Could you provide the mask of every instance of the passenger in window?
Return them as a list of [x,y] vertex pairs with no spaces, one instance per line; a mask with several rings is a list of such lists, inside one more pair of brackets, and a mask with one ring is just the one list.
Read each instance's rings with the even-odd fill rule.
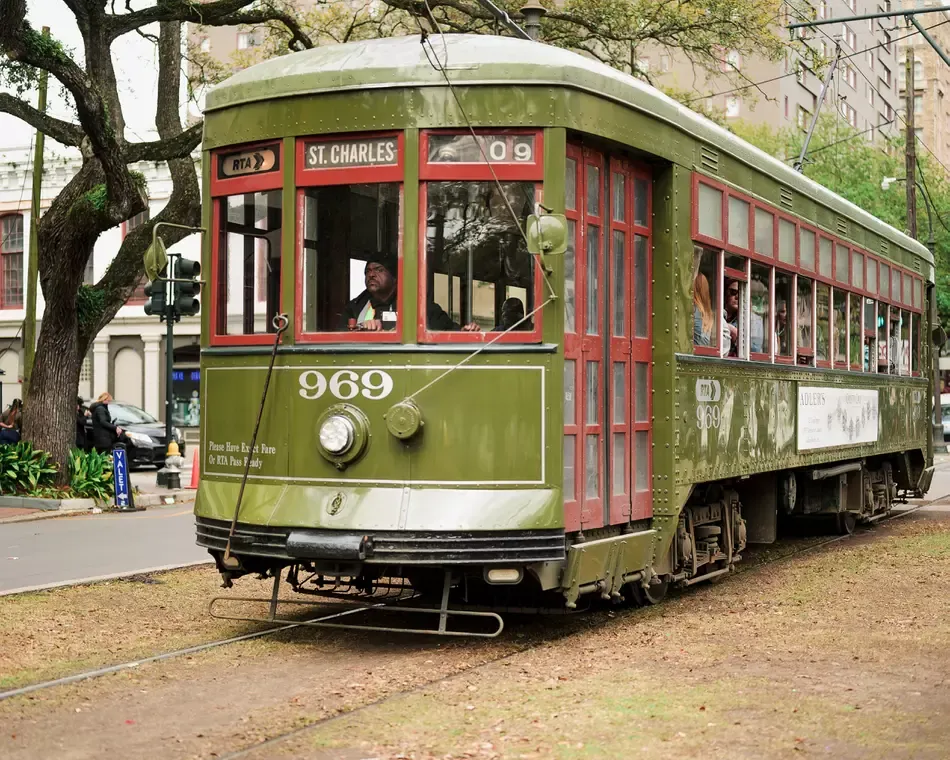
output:
[[723,316],[723,349],[728,343],[728,350],[724,354],[733,357],[738,357],[738,351],[740,286],[738,280],[726,280],[726,293]]
[[513,328],[519,330],[531,330],[530,320],[519,322],[524,319],[525,313],[524,307],[520,299],[515,297],[512,297],[505,300],[501,309],[501,319],[499,323],[493,327],[493,331],[503,331]]
[[714,326],[714,318],[708,281],[705,275],[697,272],[694,282],[693,300],[694,304],[694,323],[693,340],[695,346],[711,346]]
[[775,344],[778,350],[778,354],[784,356],[790,355],[790,344],[789,342],[790,334],[788,322],[787,304],[785,300],[776,300],[775,327]]
[[[369,260],[364,268],[365,290],[347,304],[343,311],[341,329],[374,331],[394,330],[398,320],[397,306],[398,288],[395,274],[398,270],[398,260],[394,254],[378,253]],[[427,304],[427,322],[429,329],[456,331],[479,331],[478,325],[473,322],[462,327],[451,320],[438,304],[431,302]]]

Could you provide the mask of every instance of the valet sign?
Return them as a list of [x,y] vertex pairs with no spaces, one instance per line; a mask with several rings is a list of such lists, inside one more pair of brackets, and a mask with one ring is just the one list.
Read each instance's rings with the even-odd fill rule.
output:
[[308,141],[304,143],[303,160],[304,170],[337,169],[359,167],[394,166],[398,165],[398,139],[395,135],[387,137],[380,137],[318,142]]
[[877,442],[879,434],[879,394],[877,390],[803,386],[798,387],[798,421],[797,434],[799,451]]

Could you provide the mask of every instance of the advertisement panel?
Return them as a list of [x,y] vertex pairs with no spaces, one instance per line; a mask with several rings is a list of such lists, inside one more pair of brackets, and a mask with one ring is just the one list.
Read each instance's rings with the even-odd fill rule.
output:
[[878,441],[879,429],[879,390],[805,386],[800,385],[798,389],[798,413],[797,442],[799,451],[872,443]]

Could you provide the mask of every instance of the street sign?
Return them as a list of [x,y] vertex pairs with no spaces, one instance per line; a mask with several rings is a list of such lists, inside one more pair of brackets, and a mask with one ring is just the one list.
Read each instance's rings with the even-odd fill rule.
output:
[[218,158],[218,179],[227,179],[241,176],[261,174],[279,170],[278,149],[276,145],[261,147],[241,152],[221,154]]
[[130,483],[127,454],[124,444],[116,444],[112,451],[114,488],[114,501],[116,509],[122,511],[135,511],[134,500]]

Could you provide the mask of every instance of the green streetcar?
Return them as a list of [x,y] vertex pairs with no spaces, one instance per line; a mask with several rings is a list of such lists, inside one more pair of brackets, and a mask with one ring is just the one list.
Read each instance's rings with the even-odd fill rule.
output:
[[204,142],[204,262],[210,281],[203,311],[201,481],[196,504],[198,542],[212,553],[226,583],[251,572],[274,578],[273,618],[283,569],[294,590],[315,591],[346,582],[367,593],[402,579],[420,593],[441,595],[439,633],[452,632],[446,617],[465,613],[460,601],[575,608],[586,595],[656,604],[669,589],[728,574],[749,542],[773,542],[784,520],[819,517],[844,532],[888,514],[897,499],[925,494],[932,479],[930,310],[935,264],[927,248],[637,80],[579,55],[534,42],[492,36],[450,35],[432,40],[405,37],[322,47],[263,62],[231,77],[208,96]]

